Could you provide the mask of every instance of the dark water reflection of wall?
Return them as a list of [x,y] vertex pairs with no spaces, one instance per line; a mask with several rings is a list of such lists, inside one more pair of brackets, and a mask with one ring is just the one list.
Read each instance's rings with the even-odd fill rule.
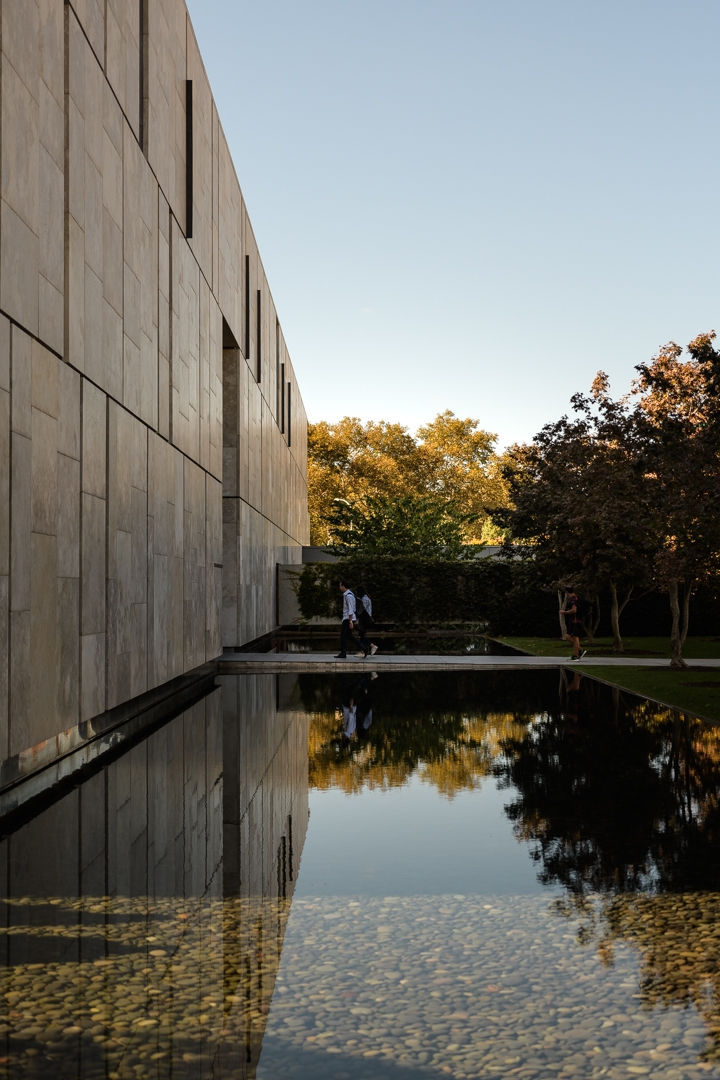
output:
[[4,839],[0,847],[3,933],[0,937],[0,981],[8,1015],[0,1018],[0,1076],[35,1078],[70,1074],[82,1080],[110,1075],[199,1076],[251,1076],[257,1058],[307,822],[307,728],[304,716],[291,707],[294,677],[257,675],[221,678],[218,689],[143,740]]

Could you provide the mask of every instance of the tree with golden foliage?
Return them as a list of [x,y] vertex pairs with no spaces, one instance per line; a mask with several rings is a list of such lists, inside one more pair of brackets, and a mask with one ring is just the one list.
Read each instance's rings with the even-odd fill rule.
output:
[[459,419],[447,409],[413,435],[403,425],[382,421],[362,421],[355,417],[345,417],[335,424],[323,422],[308,425],[308,496],[312,544],[331,545],[333,541],[333,519],[337,517],[337,503],[345,503],[362,512],[367,499],[381,500],[386,507],[405,497],[429,498],[451,505],[463,519],[465,542],[481,541],[488,518],[488,509],[504,504],[507,497],[500,469],[500,458],[494,452],[496,436],[479,428],[479,421],[469,418]]

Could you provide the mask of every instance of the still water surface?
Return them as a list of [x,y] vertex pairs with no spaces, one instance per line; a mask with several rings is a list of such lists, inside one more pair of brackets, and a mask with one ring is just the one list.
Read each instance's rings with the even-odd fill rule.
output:
[[4,837],[0,849],[4,917],[0,946],[0,1076],[11,1078],[333,1078],[337,1080],[509,1077],[720,1077],[720,898],[718,734],[713,727],[607,689],[573,672],[480,672],[337,677],[312,674],[224,676],[212,693]]

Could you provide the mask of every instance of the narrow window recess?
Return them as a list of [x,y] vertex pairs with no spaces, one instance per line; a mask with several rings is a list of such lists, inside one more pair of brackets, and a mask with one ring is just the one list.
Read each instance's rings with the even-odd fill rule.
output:
[[139,140],[141,149],[146,159],[148,155],[148,111],[149,107],[147,90],[149,69],[148,65],[149,47],[148,40],[149,34],[148,11],[148,0],[140,0],[139,10],[140,28],[139,96]]
[[193,232],[193,85],[192,80],[186,80],[186,223],[185,234],[187,238],[192,238]]
[[262,317],[261,294],[261,290],[257,289],[257,313],[256,342],[256,381],[260,384],[262,376],[262,356],[261,339]]
[[251,293],[250,284],[250,258],[246,253],[245,260],[245,288],[244,292],[245,296],[245,343],[244,352],[246,361],[250,361],[250,297]]

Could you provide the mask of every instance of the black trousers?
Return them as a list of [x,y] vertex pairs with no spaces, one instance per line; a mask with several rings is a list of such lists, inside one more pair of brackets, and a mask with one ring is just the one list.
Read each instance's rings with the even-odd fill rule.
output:
[[353,633],[350,628],[350,619],[343,619],[341,624],[340,647],[340,652],[347,652],[348,650],[357,651],[361,648],[356,640]]

